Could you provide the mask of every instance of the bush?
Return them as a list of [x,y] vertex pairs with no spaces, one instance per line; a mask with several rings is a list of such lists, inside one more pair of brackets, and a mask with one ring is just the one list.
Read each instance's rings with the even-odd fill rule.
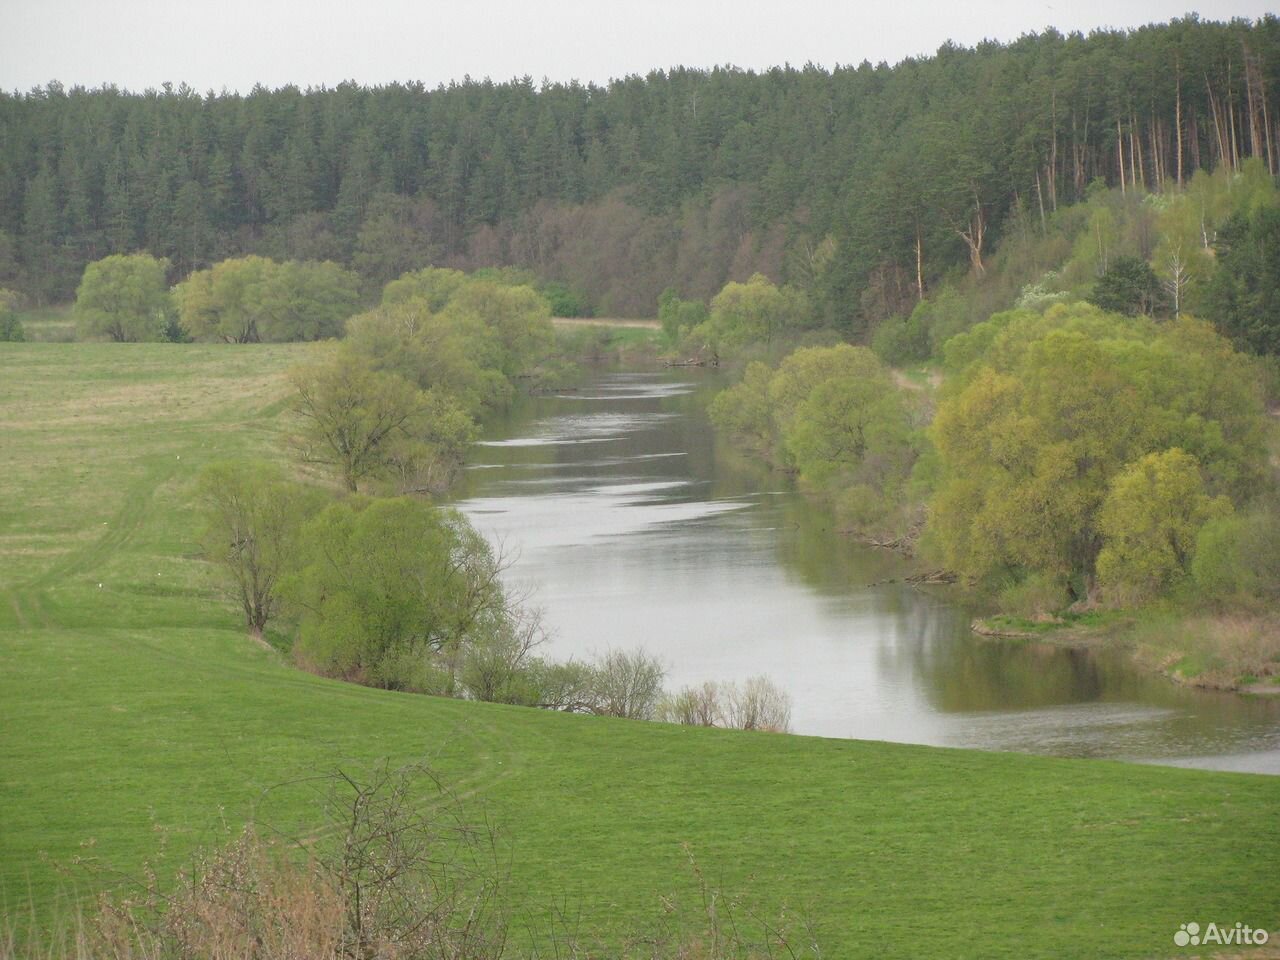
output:
[[705,303],[699,300],[682,300],[675,289],[668,287],[661,295],[658,302],[658,318],[661,324],[666,341],[673,346],[681,342],[693,329],[706,322],[710,314]]
[[723,711],[720,688],[715,682],[708,681],[698,686],[686,686],[675,694],[664,697],[659,705],[656,717],[659,721],[689,726],[699,726],[708,727],[720,725],[723,721]]
[[417,766],[396,770],[384,764],[368,773],[339,772],[331,775],[325,805],[329,824],[306,840],[281,842],[279,830],[257,832],[251,827],[223,849],[197,856],[170,888],[162,885],[152,870],[140,881],[141,891],[125,899],[102,898],[97,914],[76,933],[76,943],[40,951],[40,956],[95,957],[139,957],[343,960],[356,957],[447,958],[454,960],[495,960],[507,953],[507,922],[500,894],[507,880],[493,830],[468,823],[465,810],[427,769]]
[[24,342],[26,338],[23,326],[14,312],[0,308],[0,342]]
[[552,281],[541,284],[537,289],[548,302],[552,316],[571,318],[592,316],[592,310],[586,295],[562,282]]
[[903,366],[928,359],[930,352],[930,345],[927,330],[921,328],[919,317],[921,311],[919,307],[908,317],[894,316],[881,323],[872,337],[871,348],[885,363],[894,366]]
[[1266,604],[1280,600],[1280,514],[1275,507],[1259,507],[1246,514],[1221,518],[1209,522],[1199,532],[1191,568],[1194,583],[1204,597],[1215,602],[1245,605]]
[[473,631],[465,647],[461,676],[461,687],[469,698],[483,701],[528,705],[538,705],[538,691],[529,670],[534,658],[531,652],[545,640],[541,611],[525,607],[512,594],[506,594],[499,600],[499,607]]
[[601,715],[646,720],[654,718],[661,695],[665,670],[659,660],[641,650],[632,652],[610,651],[594,665],[591,675],[591,711]]
[[754,730],[776,732],[788,732],[790,725],[791,704],[789,695],[763,675],[747,679],[743,685],[730,684],[725,687],[724,722],[727,727],[742,730]]
[[25,342],[25,335],[23,327],[17,316],[18,294],[0,287],[0,342]]
[[705,682],[698,686],[686,686],[676,693],[663,698],[657,709],[656,720],[689,726],[722,727],[734,729],[785,732],[789,731],[791,702],[789,695],[762,675],[748,679],[744,684]]

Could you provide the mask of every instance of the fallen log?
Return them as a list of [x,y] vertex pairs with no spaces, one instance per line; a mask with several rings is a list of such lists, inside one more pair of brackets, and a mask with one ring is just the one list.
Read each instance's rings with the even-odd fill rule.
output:
[[913,584],[954,584],[957,580],[957,575],[953,572],[942,569],[914,575],[905,578],[906,582]]

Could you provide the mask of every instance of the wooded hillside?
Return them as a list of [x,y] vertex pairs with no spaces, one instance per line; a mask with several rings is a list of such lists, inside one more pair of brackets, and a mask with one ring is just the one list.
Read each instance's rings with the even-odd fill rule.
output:
[[70,298],[87,262],[139,248],[169,259],[173,280],[228,256],[251,252],[283,259],[332,259],[354,266],[370,288],[429,262],[464,267],[518,264],[583,290],[597,311],[653,315],[660,290],[673,283],[685,294],[703,298],[758,271],[805,288],[829,319],[856,337],[880,317],[904,312],[950,269],[980,270],[1013,209],[1037,218],[1082,197],[1091,181],[1152,188],[1252,156],[1280,171],[1280,18],[1255,22],[1207,23],[1193,17],[1129,32],[1045,33],[969,49],[946,45],[930,58],[835,69],[779,67],[762,74],[730,68],[658,71],[597,86],[467,80],[432,90],[416,85],[202,94],[183,86],[143,92],[47,88],[0,96],[0,286],[16,287],[37,303]]

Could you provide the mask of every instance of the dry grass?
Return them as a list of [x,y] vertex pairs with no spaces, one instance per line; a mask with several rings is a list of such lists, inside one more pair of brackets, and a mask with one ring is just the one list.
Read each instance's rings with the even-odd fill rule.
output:
[[1137,626],[1135,633],[1140,658],[1158,667],[1178,681],[1205,688],[1231,690],[1269,678],[1280,677],[1280,615],[1270,614],[1225,613],[1176,619],[1161,619]]

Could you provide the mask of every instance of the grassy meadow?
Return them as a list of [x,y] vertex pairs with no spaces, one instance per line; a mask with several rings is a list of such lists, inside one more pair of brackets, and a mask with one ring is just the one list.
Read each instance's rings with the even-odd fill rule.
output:
[[0,344],[0,902],[9,913],[51,915],[59,899],[85,894],[109,872],[136,876],[149,857],[171,872],[196,845],[217,841],[249,817],[303,826],[318,814],[307,789],[271,788],[330,770],[427,759],[472,808],[495,822],[511,860],[510,904],[536,918],[563,911],[589,936],[615,937],[663,916],[662,895],[690,904],[698,899],[686,844],[710,883],[776,917],[781,909],[809,918],[826,957],[1160,957],[1181,955],[1172,934],[1188,920],[1280,929],[1280,778],[648,724],[383,692],[310,676],[243,634],[236,610],[196,552],[190,497],[199,466],[230,455],[279,456],[287,370],[314,346]]

